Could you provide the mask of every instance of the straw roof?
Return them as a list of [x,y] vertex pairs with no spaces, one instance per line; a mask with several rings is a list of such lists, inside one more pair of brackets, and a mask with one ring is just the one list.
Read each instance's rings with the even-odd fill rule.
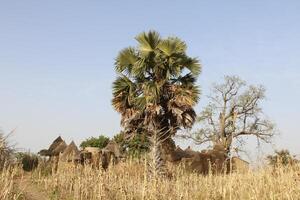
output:
[[60,160],[65,161],[72,161],[79,160],[80,158],[80,152],[78,148],[74,142],[73,140],[66,148],[62,154],[60,158]]
[[63,142],[60,142],[58,146],[52,151],[50,152],[51,156],[57,156],[61,153],[64,152],[64,151],[67,147],[67,143],[66,145],[65,141],[61,141]]
[[50,156],[49,150],[47,149],[43,149],[41,150],[37,153],[41,156]]
[[52,143],[48,149],[48,150],[50,153],[56,149],[63,141],[64,143],[64,140],[60,137],[62,136],[60,136],[56,138]]
[[[61,145],[61,143],[65,143],[63,139],[62,140],[61,136],[60,136],[56,138],[52,143],[48,149],[41,149],[43,150],[39,151],[38,155],[39,154],[42,156],[52,156],[56,154],[53,152],[57,147]],[[64,146],[62,145],[60,148],[61,148]]]
[[109,142],[106,147],[102,149],[102,152],[112,152],[114,153],[116,157],[120,157],[121,155],[121,153],[119,145],[113,140],[109,141]]
[[85,147],[83,151],[86,152],[92,153],[95,154],[100,152],[102,150],[100,148],[96,147]]

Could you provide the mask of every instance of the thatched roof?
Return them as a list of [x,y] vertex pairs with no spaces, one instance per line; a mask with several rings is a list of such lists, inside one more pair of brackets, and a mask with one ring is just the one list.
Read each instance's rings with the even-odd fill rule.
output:
[[43,149],[41,150],[37,153],[41,156],[50,156],[50,153],[48,149]]
[[239,162],[244,163],[249,165],[249,162],[240,158],[241,157],[233,156],[232,159],[233,162]]
[[62,154],[60,158],[60,160],[65,161],[72,161],[79,160],[80,158],[80,152],[78,148],[74,142],[73,140],[67,147]]
[[102,150],[100,148],[96,147],[85,147],[83,151],[86,152],[95,153],[93,154],[98,153]]
[[64,151],[67,147],[67,143],[66,145],[65,141],[64,141],[60,142],[60,143],[54,150],[50,152],[51,156],[57,156],[61,153],[64,152]]
[[51,152],[55,150],[63,141],[64,143],[64,141],[61,137],[60,135],[59,137],[54,140],[48,149],[49,152]]
[[114,153],[116,157],[120,157],[121,155],[120,146],[113,140],[111,140],[106,146],[106,147],[102,149],[102,152],[109,151],[107,152],[112,152]]
[[[59,153],[53,151],[58,151],[60,150],[56,148],[59,146],[61,147],[59,148],[63,148],[64,145],[66,146],[65,142],[64,141],[61,137],[62,136],[60,136],[56,138],[52,143],[48,149],[44,149],[40,151],[39,152],[38,154],[42,156],[52,156],[57,154],[58,155]],[[63,145],[61,145],[62,143]]]

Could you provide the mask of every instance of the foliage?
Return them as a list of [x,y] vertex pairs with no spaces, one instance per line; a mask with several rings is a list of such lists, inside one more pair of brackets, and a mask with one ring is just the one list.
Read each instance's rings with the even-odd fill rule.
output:
[[160,161],[159,154],[160,148],[157,147],[162,145],[162,143],[175,134],[179,128],[190,128],[193,124],[196,118],[196,114],[193,108],[198,101],[200,92],[198,86],[196,86],[196,80],[201,68],[198,59],[189,57],[186,53],[187,45],[183,41],[176,37],[162,38],[156,31],[150,31],[139,34],[135,39],[139,42],[137,47],[129,47],[122,50],[116,58],[115,69],[118,74],[117,78],[113,83],[113,94],[112,105],[121,115],[121,124],[123,125],[125,134],[134,134],[145,133],[151,137],[152,146],[156,145],[156,153],[153,157],[157,159],[156,165]]
[[115,135],[113,139],[119,144],[122,152],[130,156],[136,157],[140,157],[143,154],[149,151],[150,147],[150,142],[146,134],[137,134],[132,137],[134,138],[127,139],[125,138],[125,134],[122,132],[116,135]]
[[296,156],[291,155],[289,151],[284,149],[283,150],[277,151],[276,150],[274,155],[269,155],[268,154],[267,159],[270,165],[275,166],[286,166],[293,165],[300,162],[294,157]]
[[81,148],[90,147],[97,147],[102,149],[103,148],[107,145],[109,141],[109,137],[103,136],[105,135],[100,135],[98,138],[94,137],[87,138],[87,139],[81,142],[80,146]]
[[274,124],[265,117],[262,111],[261,104],[265,97],[265,90],[263,86],[257,86],[251,85],[247,86],[245,81],[236,76],[225,76],[224,83],[218,84],[213,84],[212,93],[209,97],[209,103],[200,114],[197,120],[201,128],[196,132],[188,133],[182,137],[187,138],[192,138],[197,144],[210,143],[214,145],[219,144],[223,145],[229,154],[232,149],[239,151],[241,146],[244,144],[243,136],[252,136],[256,137],[258,141],[270,142],[275,133]]
[[39,163],[39,157],[37,155],[27,152],[17,152],[16,155],[15,155],[18,161],[18,162],[22,164],[22,167],[24,171],[31,171],[37,168],[37,167]]
[[11,133],[7,135],[3,135],[5,134],[0,130],[0,170],[5,166],[3,165],[9,164],[10,160],[11,161],[13,153],[14,153],[14,149],[13,145],[10,144],[8,140],[11,134]]

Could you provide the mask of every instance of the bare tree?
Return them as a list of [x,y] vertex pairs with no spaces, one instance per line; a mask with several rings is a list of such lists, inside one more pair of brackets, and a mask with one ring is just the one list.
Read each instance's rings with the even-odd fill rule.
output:
[[[247,85],[245,81],[236,76],[225,76],[224,83],[218,84],[214,84],[212,90],[212,95],[208,96],[209,100],[209,103],[200,114],[197,120],[200,126],[199,131],[186,133],[181,137],[186,138],[191,138],[198,144],[211,143],[214,145],[223,145],[229,155],[233,147],[235,150],[239,150],[239,146],[243,145],[245,141],[243,136],[252,136],[256,137],[258,142],[263,141],[269,143],[275,132],[274,124],[265,117],[260,106],[261,101],[265,99],[265,90],[263,86],[259,86]],[[236,144],[234,148],[232,144]]]

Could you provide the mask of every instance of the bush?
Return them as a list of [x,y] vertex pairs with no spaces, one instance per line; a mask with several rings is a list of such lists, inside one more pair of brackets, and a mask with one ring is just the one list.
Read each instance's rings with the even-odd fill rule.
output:
[[5,135],[0,129],[0,170],[3,169],[4,165],[9,164],[10,164],[14,150],[13,146],[9,144],[8,139],[10,135],[11,134]]
[[290,166],[299,163],[299,159],[298,161],[293,154],[292,156],[289,151],[282,149],[284,150],[276,151],[275,152],[275,153],[276,154],[267,156],[267,159],[270,165],[275,167],[282,166]]
[[91,137],[82,142],[80,145],[81,148],[90,147],[97,147],[102,149],[103,148],[108,144],[109,140],[109,138],[103,135],[101,135],[97,138],[93,137]]
[[20,164],[21,162],[22,166],[22,167],[24,171],[31,171],[37,168],[39,161],[39,159],[37,155],[29,153],[18,152],[16,155],[17,158]]
[[150,142],[146,134],[136,134],[133,138],[129,139],[126,139],[124,133],[120,133],[114,136],[114,139],[120,146],[122,153],[124,153],[130,156],[137,157],[138,157],[145,153],[149,151],[150,147]]

